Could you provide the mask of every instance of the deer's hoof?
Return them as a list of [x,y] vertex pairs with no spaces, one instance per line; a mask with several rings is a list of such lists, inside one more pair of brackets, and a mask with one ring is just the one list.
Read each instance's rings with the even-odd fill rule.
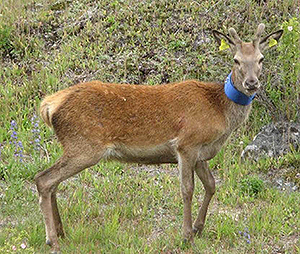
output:
[[189,235],[184,237],[183,241],[183,245],[188,246],[189,246],[189,245],[194,243],[194,239],[192,231]]
[[184,249],[189,249],[194,243],[193,239],[189,238],[185,238],[182,240],[181,247]]
[[201,235],[203,228],[203,227],[201,228],[193,228],[193,232],[194,236],[199,236],[197,237],[201,236]]

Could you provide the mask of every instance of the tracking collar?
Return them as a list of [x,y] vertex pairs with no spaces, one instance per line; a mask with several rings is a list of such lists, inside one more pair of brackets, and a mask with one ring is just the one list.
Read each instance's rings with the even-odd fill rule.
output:
[[232,80],[232,71],[228,76],[225,82],[224,90],[227,97],[231,100],[237,104],[245,106],[250,104],[254,98],[256,94],[249,96],[246,95],[235,88],[233,83]]

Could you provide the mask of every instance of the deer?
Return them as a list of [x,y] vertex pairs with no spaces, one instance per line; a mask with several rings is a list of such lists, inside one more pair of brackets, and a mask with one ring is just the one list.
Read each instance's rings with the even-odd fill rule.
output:
[[[209,204],[215,192],[215,180],[208,166],[208,161],[214,157],[220,150],[233,131],[245,122],[250,112],[253,99],[262,85],[259,81],[264,57],[262,51],[275,45],[283,34],[283,29],[262,37],[265,28],[265,24],[259,24],[254,39],[250,42],[243,42],[234,28],[230,28],[227,35],[217,30],[212,30],[212,34],[220,48],[229,48],[233,56],[234,62],[230,73],[224,83],[208,82],[189,80],[176,83],[149,86],[145,85],[121,84],[105,83],[98,81],[80,83],[45,97],[40,106],[40,114],[45,123],[54,130],[56,136],[63,148],[63,155],[49,168],[36,174],[34,179],[38,190],[40,208],[44,219],[46,235],[46,244],[50,245],[52,253],[60,253],[60,249],[58,239],[65,236],[57,204],[56,195],[58,184],[85,169],[97,164],[101,160],[115,160],[127,163],[154,164],[175,163],[179,168],[180,187],[183,203],[183,239],[189,242],[193,242],[194,237],[200,235],[203,230]],[[202,183],[205,191],[202,204],[199,208],[198,214],[193,224],[191,207],[194,189],[194,177],[195,173]]]

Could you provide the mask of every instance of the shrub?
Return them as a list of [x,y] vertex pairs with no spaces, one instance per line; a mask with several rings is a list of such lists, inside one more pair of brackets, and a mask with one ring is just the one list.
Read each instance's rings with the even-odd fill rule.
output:
[[13,46],[10,38],[11,34],[11,29],[5,26],[3,27],[0,26],[0,54],[4,56],[5,55],[9,54],[13,50]]
[[288,21],[284,22],[282,26],[284,33],[278,46],[279,55],[277,64],[279,77],[276,75],[276,80],[270,80],[267,89],[268,96],[276,109],[275,117],[279,120],[291,120],[295,121],[300,119],[300,83],[300,49],[299,45],[300,41],[300,24],[297,18],[293,18]]
[[248,177],[243,178],[240,182],[240,190],[243,195],[247,195],[253,197],[257,197],[259,193],[261,193],[264,189],[264,181],[260,179],[261,178],[248,176]]

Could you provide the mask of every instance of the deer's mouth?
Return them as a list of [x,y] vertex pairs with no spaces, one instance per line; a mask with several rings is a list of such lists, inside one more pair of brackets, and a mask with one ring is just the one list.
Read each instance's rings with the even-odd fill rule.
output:
[[244,87],[247,92],[247,93],[252,94],[253,94],[258,91],[259,87],[260,87],[260,83],[258,82],[254,83],[256,84],[245,84]]
[[246,92],[252,93],[256,92],[258,89],[258,87],[252,87],[254,88],[249,88],[245,89],[248,91]]

